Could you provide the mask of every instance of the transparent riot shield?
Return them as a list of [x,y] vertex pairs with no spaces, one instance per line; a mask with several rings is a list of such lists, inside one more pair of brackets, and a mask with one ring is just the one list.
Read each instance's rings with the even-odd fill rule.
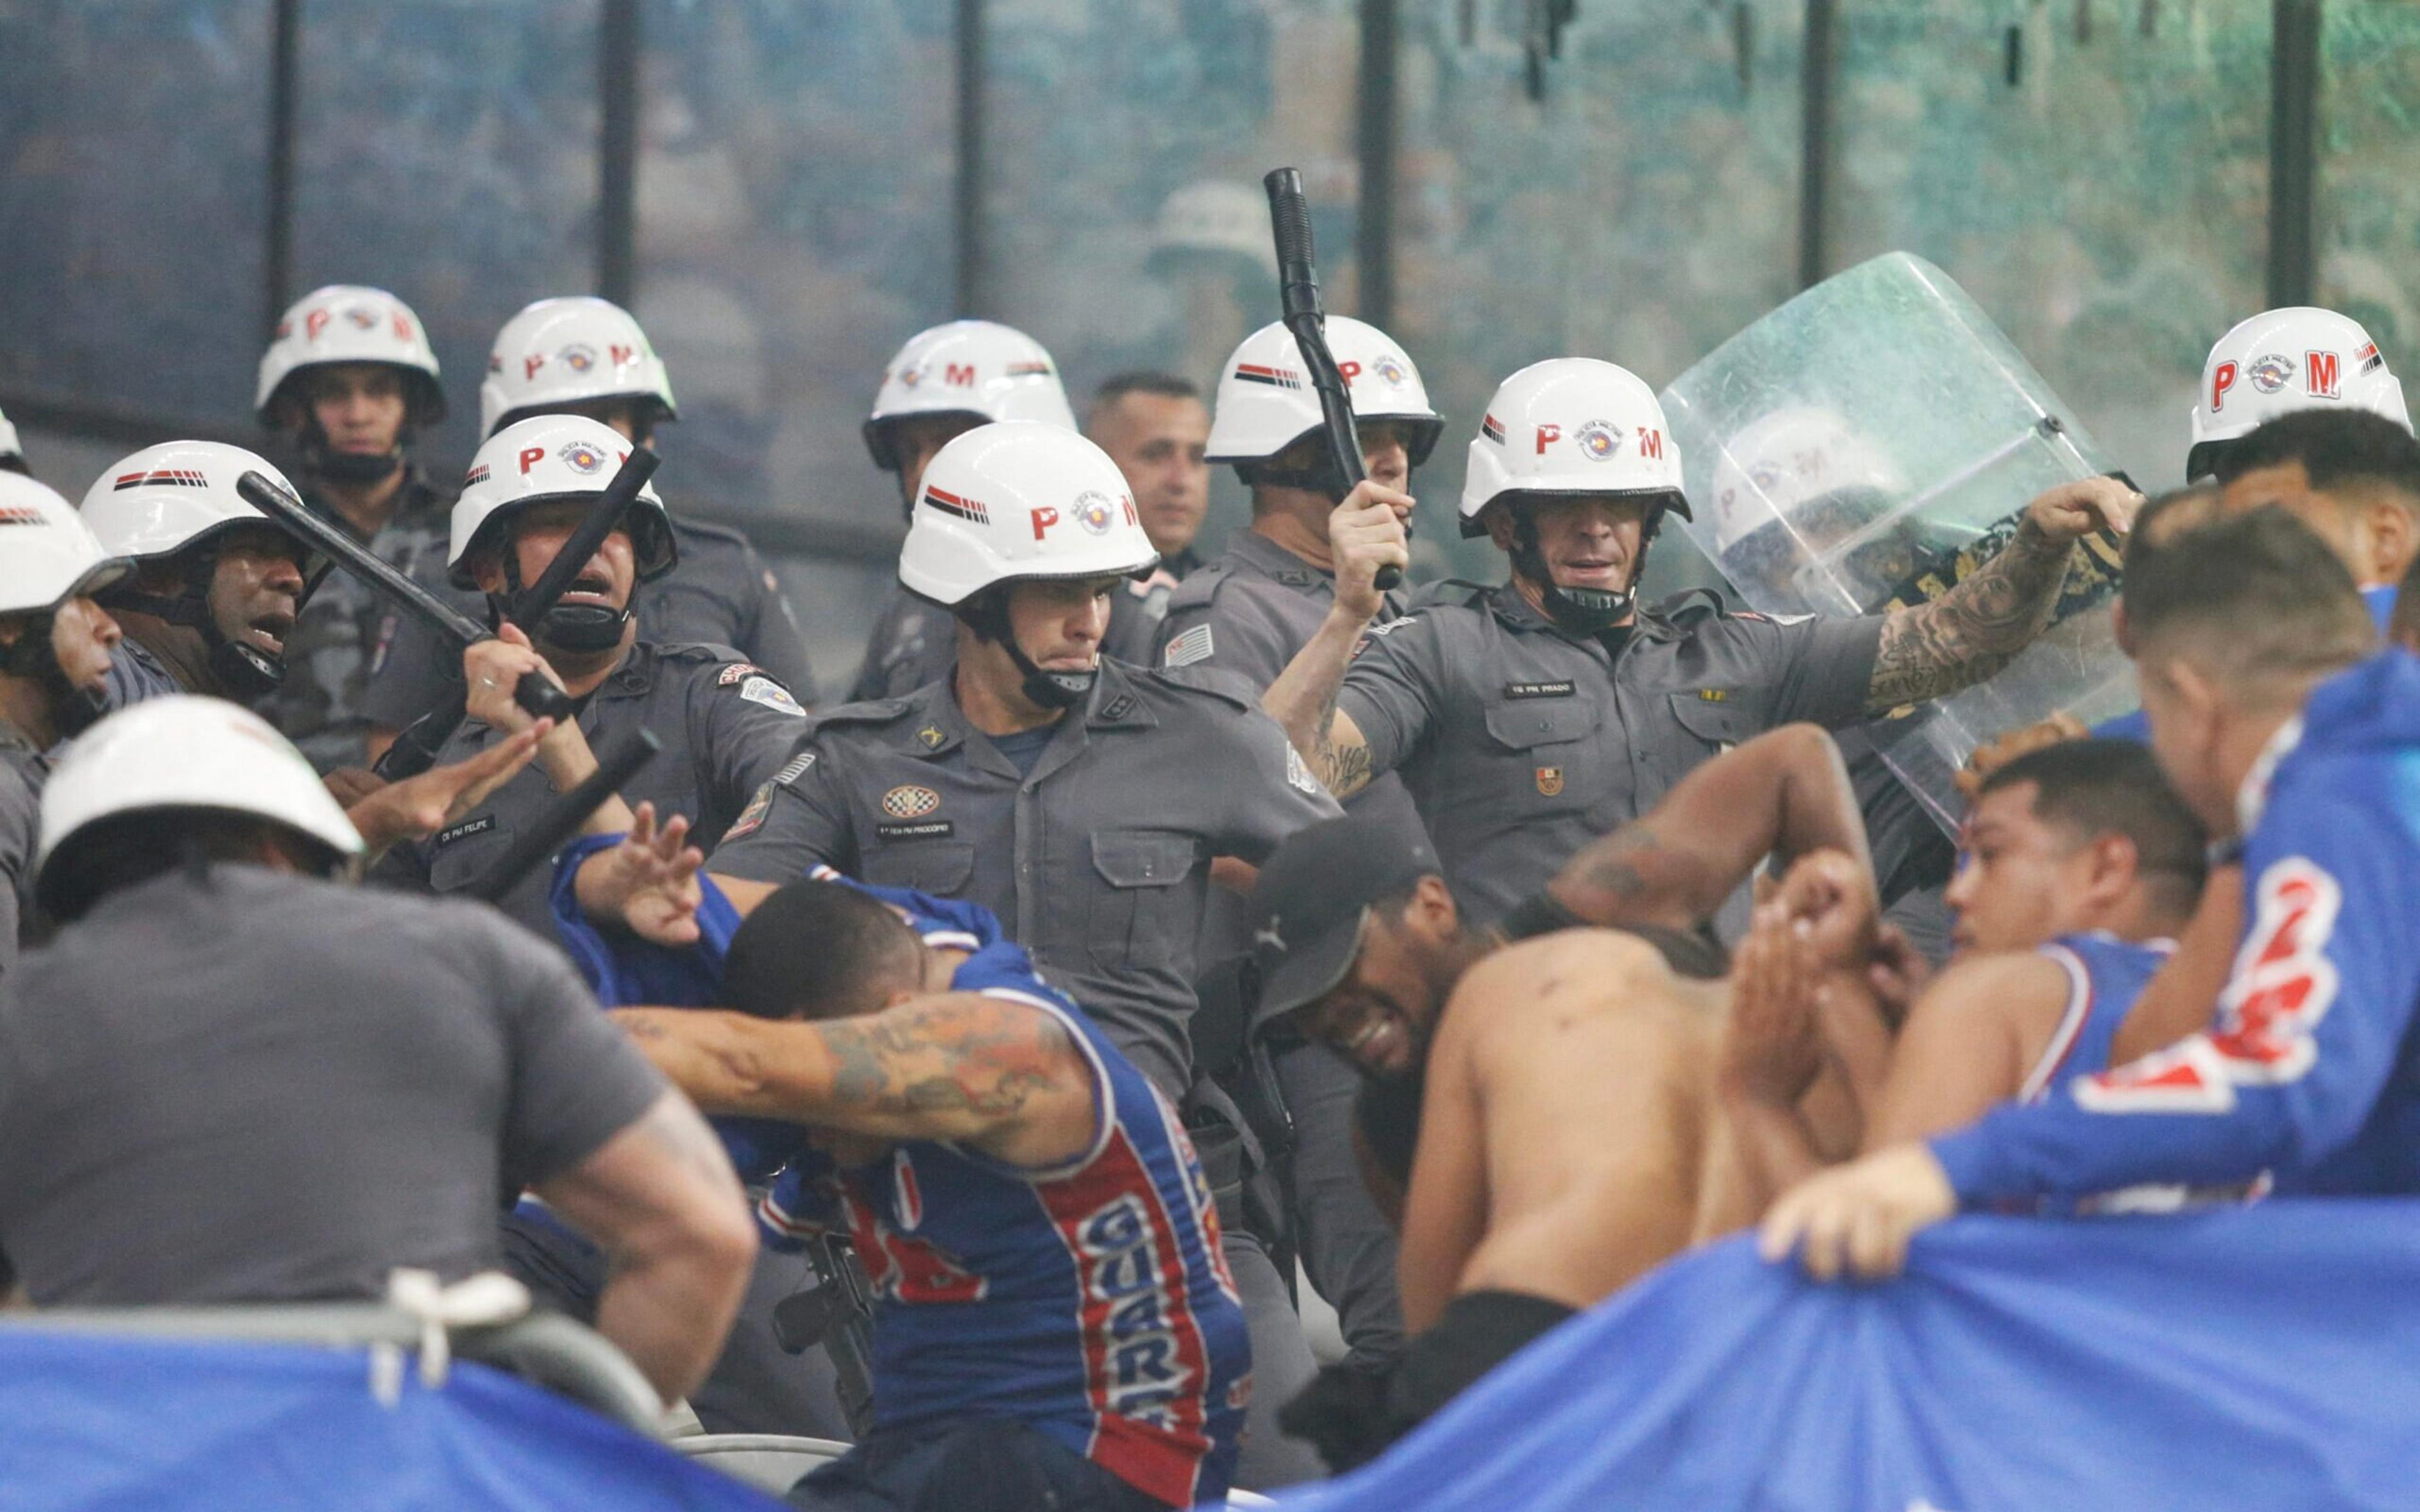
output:
[[[1894,252],[1832,277],[1760,319],[1689,369],[1661,394],[1696,515],[1686,532],[1751,609],[1775,616],[1869,614],[1938,596],[1980,564],[2007,540],[2030,500],[2053,485],[2113,471],[2113,465],[2062,400],[1972,300],[1942,270],[1912,255]],[[2134,680],[2110,629],[2119,543],[2105,535],[2088,539],[2070,568],[2051,630],[1987,682],[1919,711],[1903,711],[1875,734],[1884,758],[1947,828],[1961,809],[1951,778],[1980,741],[2063,708],[2090,722],[2134,706]]]

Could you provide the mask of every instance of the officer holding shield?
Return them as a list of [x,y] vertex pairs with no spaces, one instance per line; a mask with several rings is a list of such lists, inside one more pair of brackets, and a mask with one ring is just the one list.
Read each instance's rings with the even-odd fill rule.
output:
[[1330,525],[1340,543],[1336,602],[1324,625],[1263,701],[1335,793],[1351,795],[1382,771],[1403,771],[1455,892],[1483,922],[1516,909],[1550,910],[1539,888],[1583,841],[1643,812],[1697,764],[1762,730],[1798,719],[1838,728],[1983,680],[2013,658],[2048,624],[2076,539],[2100,529],[2126,529],[2138,498],[2105,477],[2059,486],[2035,500],[2004,549],[1939,599],[1885,614],[1787,624],[1722,612],[1711,595],[1692,593],[1646,608],[1634,599],[1645,555],[1666,513],[1688,514],[1679,455],[1653,391],[1621,367],[1588,359],[1557,359],[1519,371],[1499,387],[1471,444],[1461,514],[1466,535],[1487,535],[1508,556],[1512,575],[1500,587],[1459,589],[1395,625],[1374,625],[1376,570],[1405,560],[1391,509],[1341,507]]

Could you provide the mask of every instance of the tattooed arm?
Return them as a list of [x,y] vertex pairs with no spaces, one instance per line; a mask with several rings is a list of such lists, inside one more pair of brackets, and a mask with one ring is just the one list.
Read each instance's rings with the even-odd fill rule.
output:
[[1100,1096],[1088,1056],[1058,1020],[1041,1009],[1000,997],[957,993],[917,998],[875,1014],[816,1022],[767,1020],[736,1013],[680,1009],[626,1009],[613,1015],[655,1064],[708,1113],[772,1118],[880,1138],[953,1139],[1016,1165],[1050,1165],[1082,1153],[1093,1140]]
[[1649,813],[1580,849],[1547,886],[1555,902],[1593,925],[1644,924],[1684,931],[1710,918],[1769,853],[1781,867],[1819,849],[1842,851],[1869,870],[1870,862],[1855,793],[1835,743],[1818,726],[1800,724],[1779,727],[1706,762],[1688,774]]
[[1345,671],[1364,629],[1385,603],[1374,582],[1380,569],[1409,564],[1404,520],[1413,504],[1411,497],[1367,481],[1356,486],[1329,516],[1328,529],[1336,597],[1319,629],[1263,695],[1262,703],[1335,797],[1342,799],[1366,786],[1374,775],[1370,749],[1358,726],[1336,707]]
[[2033,501],[2016,532],[1998,554],[1937,600],[1893,612],[1885,619],[1866,706],[1873,714],[1942,696],[1989,678],[2012,659],[2048,625],[2075,540],[2099,530],[2127,531],[2141,499],[2121,482],[2100,476],[2056,486]]

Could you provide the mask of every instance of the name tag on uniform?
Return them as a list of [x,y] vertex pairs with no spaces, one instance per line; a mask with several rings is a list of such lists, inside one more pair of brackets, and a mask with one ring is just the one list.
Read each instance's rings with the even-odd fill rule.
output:
[[493,815],[484,815],[441,831],[434,837],[435,844],[442,848],[463,839],[491,830],[496,823]]
[[1517,682],[1504,685],[1504,697],[1509,700],[1572,697],[1575,695],[1575,683],[1570,680],[1545,682]]
[[907,841],[943,838],[954,834],[954,826],[952,821],[932,821],[918,823],[876,824],[877,838],[887,841]]

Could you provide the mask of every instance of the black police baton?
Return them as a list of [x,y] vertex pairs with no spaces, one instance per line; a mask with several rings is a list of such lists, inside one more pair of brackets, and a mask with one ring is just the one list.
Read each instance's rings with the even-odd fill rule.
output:
[[[1270,207],[1280,280],[1281,322],[1297,342],[1310,383],[1319,397],[1331,462],[1346,493],[1366,478],[1346,382],[1324,338],[1324,313],[1314,266],[1313,238],[1299,170],[1290,167],[1272,170],[1263,180]],[[1402,571],[1391,566],[1379,569],[1374,585],[1383,593],[1400,585]]]
[[598,758],[597,769],[568,792],[558,796],[489,868],[466,888],[473,896],[491,902],[501,901],[532,870],[550,859],[575,838],[594,811],[619,790],[661,749],[661,741],[646,727],[640,727],[608,748]]
[[[299,499],[257,471],[247,471],[238,480],[237,490],[244,500],[393,605],[423,622],[460,649],[493,637],[493,633],[458,612],[378,556],[340,526],[314,512]],[[524,673],[515,688],[515,701],[535,717],[568,719],[577,712],[569,697],[540,672]]]

